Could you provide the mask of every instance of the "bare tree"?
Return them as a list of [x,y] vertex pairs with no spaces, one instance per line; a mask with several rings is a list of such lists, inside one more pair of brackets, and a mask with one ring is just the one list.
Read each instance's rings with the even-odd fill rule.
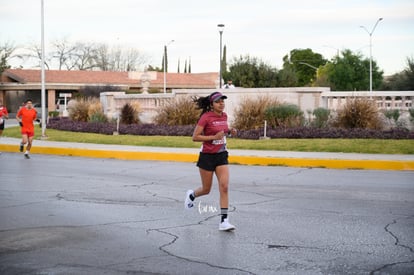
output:
[[[92,43],[78,42],[74,44],[65,38],[53,41],[50,45],[50,51],[46,52],[45,57],[45,63],[46,69],[56,68],[59,70],[89,70],[96,69],[104,71],[132,71],[139,70],[140,67],[148,63],[149,57],[134,48],[112,47],[110,45],[102,43]],[[21,54],[15,55],[24,63],[36,64],[35,67],[40,67],[41,57],[41,47],[35,44],[23,49]]]
[[57,59],[58,69],[58,70],[62,70],[63,65],[68,70],[73,69],[74,65],[73,59],[76,50],[76,46],[70,45],[72,44],[66,40],[68,39],[64,39],[60,40],[57,40],[52,43],[53,49],[53,59]]
[[122,51],[120,47],[115,47],[117,48],[113,48],[109,53],[110,67],[112,71],[124,71],[123,68]]
[[138,71],[140,66],[144,66],[149,61],[149,57],[146,55],[135,49],[131,48],[126,51],[126,54],[124,59],[125,65],[124,70],[127,71]]
[[149,58],[143,54],[139,51],[133,48],[126,49],[120,47],[112,48],[112,49],[109,53],[110,67],[112,71],[135,71],[140,69],[139,67],[146,64]]
[[105,44],[100,44],[97,46],[95,60],[96,67],[103,71],[108,71],[111,69],[110,62],[110,56],[109,47]]
[[[35,66],[33,66],[37,68],[41,66],[42,55],[41,46],[36,44],[33,44],[28,47],[24,48],[25,52],[17,55],[18,58],[22,60],[22,63],[29,63],[33,62],[30,60],[34,60]],[[45,60],[44,62],[46,69],[50,69],[50,65],[52,62],[53,55],[45,53]]]
[[97,47],[96,45],[92,43],[87,43],[79,42],[75,44],[76,50],[73,56],[73,68],[79,70],[90,70],[96,67],[97,67],[95,62],[97,54]]
[[125,49],[118,46],[111,49],[108,45],[104,44],[100,44],[97,50],[97,54],[95,58],[95,61],[98,68],[105,71],[107,70],[118,71],[130,71],[139,70],[139,67],[146,64],[149,58],[143,54],[139,51],[133,48]]

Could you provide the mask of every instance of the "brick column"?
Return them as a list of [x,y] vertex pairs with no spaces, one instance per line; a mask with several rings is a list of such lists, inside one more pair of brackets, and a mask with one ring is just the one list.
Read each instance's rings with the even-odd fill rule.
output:
[[47,90],[47,94],[48,108],[48,112],[55,111],[56,111],[56,90]]

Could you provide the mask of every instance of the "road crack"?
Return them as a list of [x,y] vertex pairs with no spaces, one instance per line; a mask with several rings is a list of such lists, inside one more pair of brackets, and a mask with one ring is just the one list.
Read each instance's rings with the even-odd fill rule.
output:
[[[395,224],[397,224],[397,219],[394,219],[392,222],[387,224],[384,228],[385,232],[392,236],[393,239],[395,240],[394,245],[406,249],[412,253],[414,253],[414,249],[412,247],[402,244],[399,239],[397,235],[393,233],[390,227]],[[393,266],[407,264],[414,263],[414,259],[410,261],[402,261],[391,263],[385,264],[377,269],[370,272],[370,275],[373,275],[377,273],[381,273],[383,270]],[[413,218],[414,216],[410,216],[412,217],[407,217],[407,219]]]
[[167,247],[174,245],[180,237],[179,236],[167,231],[168,229],[172,229],[188,227],[202,224],[207,221],[211,219],[216,217],[218,215],[212,215],[196,223],[177,226],[160,228],[156,228],[148,229],[147,232],[149,234],[152,232],[156,232],[162,234],[168,235],[168,236],[172,237],[172,240],[160,246],[159,245],[159,250],[165,253],[169,256],[182,260],[192,263],[204,264],[210,267],[219,269],[224,270],[228,270],[233,271],[238,274],[250,274],[255,275],[255,273],[235,267],[231,267],[216,265],[209,263],[210,262],[200,260],[196,258],[192,258],[187,256],[182,256],[175,254],[172,252],[168,251]]

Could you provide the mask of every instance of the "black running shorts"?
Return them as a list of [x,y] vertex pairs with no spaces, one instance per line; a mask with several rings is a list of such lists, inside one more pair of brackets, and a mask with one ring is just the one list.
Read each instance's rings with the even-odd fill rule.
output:
[[228,163],[228,153],[229,152],[225,151],[224,152],[211,154],[205,153],[201,153],[199,154],[199,158],[197,164],[198,167],[205,170],[210,171],[215,171],[216,167],[222,165],[227,165]]

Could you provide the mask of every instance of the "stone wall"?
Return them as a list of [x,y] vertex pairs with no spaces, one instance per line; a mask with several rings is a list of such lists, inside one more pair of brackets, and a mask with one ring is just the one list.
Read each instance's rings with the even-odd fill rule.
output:
[[156,114],[156,110],[161,106],[165,105],[176,97],[181,97],[206,96],[215,91],[220,91],[228,97],[226,101],[226,111],[229,117],[229,122],[233,121],[234,117],[234,111],[245,98],[256,98],[259,96],[268,96],[276,98],[280,102],[294,104],[300,107],[306,117],[314,110],[319,107],[335,110],[340,107],[346,102],[347,98],[360,97],[366,97],[376,101],[379,109],[399,109],[403,111],[412,108],[412,104],[414,97],[414,91],[410,91],[396,92],[392,91],[386,92],[331,92],[329,88],[321,87],[295,87],[291,88],[256,88],[246,89],[242,88],[226,89],[174,89],[170,94],[126,94],[123,92],[109,92],[101,93],[101,102],[104,108],[105,114],[110,118],[117,118],[121,109],[126,102],[138,101],[142,109],[140,116],[140,120],[145,123],[150,123]]
[[361,92],[332,92],[328,91],[321,94],[321,98],[323,102],[323,107],[333,110],[340,108],[349,98],[368,98],[376,101],[377,106],[380,110],[384,110],[397,109],[401,111],[406,111],[411,108],[413,108],[414,95],[414,91],[393,91]]

